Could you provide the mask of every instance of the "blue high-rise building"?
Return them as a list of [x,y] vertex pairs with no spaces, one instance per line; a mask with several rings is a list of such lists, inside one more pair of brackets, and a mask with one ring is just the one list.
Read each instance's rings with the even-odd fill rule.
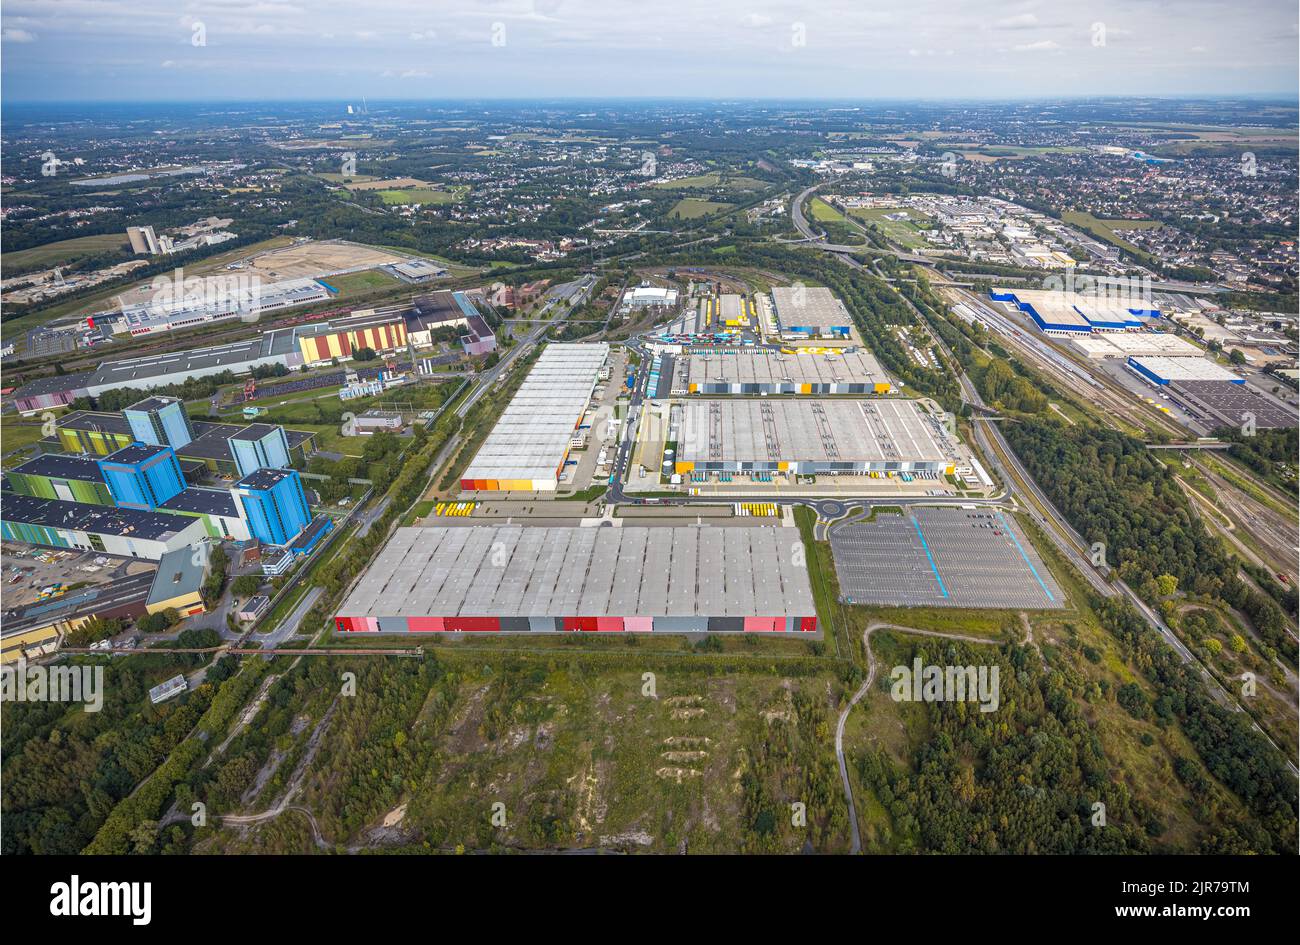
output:
[[231,490],[240,506],[242,516],[246,521],[253,537],[267,544],[287,545],[311,522],[311,515],[299,474],[295,470],[264,468],[256,470],[240,479]]
[[161,396],[152,396],[127,407],[123,412],[134,438],[141,443],[156,446],[168,446],[179,450],[194,439],[193,427],[180,399]]
[[185,489],[185,481],[174,451],[171,447],[134,443],[96,461],[105,482],[118,507],[153,510]]
[[259,469],[268,468],[274,469],[287,468],[291,465],[288,443],[283,427],[264,423],[254,423],[245,427],[228,440],[233,459],[241,476],[246,476]]

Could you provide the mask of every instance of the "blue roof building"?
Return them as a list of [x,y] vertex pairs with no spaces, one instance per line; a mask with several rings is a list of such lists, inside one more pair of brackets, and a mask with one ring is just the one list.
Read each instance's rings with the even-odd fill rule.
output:
[[171,447],[134,443],[96,461],[117,506],[124,508],[154,510],[186,488],[185,481],[175,453]]
[[232,488],[252,537],[269,544],[286,545],[293,541],[311,521],[311,514],[299,474],[293,469],[259,469],[241,478]]
[[247,426],[228,439],[230,450],[240,476],[246,476],[260,469],[273,469],[288,468],[291,464],[288,442],[283,427],[264,423],[255,423]]
[[169,446],[178,451],[195,439],[193,427],[182,401],[176,398],[160,396],[152,396],[123,409],[123,414],[128,423],[133,437],[141,443],[156,446]]

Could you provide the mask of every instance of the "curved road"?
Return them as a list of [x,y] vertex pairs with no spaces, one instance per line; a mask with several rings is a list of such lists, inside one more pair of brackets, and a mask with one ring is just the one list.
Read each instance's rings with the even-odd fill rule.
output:
[[855,804],[843,749],[843,735],[850,711],[868,692],[874,680],[877,664],[870,646],[870,635],[877,629],[887,629],[910,634],[982,644],[1001,646],[1003,641],[994,639],[910,628],[884,622],[872,621],[864,631],[862,639],[868,663],[867,676],[840,714],[837,723],[835,739],[835,750],[849,813],[851,834],[851,853],[856,854],[862,850]]

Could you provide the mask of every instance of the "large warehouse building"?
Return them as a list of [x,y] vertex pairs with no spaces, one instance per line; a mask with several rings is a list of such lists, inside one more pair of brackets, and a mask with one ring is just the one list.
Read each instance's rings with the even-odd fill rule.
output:
[[1109,300],[1103,295],[1087,295],[1055,290],[1018,289],[993,289],[989,295],[993,301],[1009,303],[1029,316],[1041,331],[1051,334],[1086,334],[1094,332],[1125,331],[1146,327],[1150,319],[1159,318],[1161,313],[1152,304],[1133,305],[1130,300]]
[[1198,347],[1172,334],[1146,331],[1148,332],[1114,333],[1071,337],[1070,343],[1089,359],[1123,358],[1134,356],[1199,357],[1202,352]]
[[315,364],[332,360],[350,358],[358,349],[369,349],[376,352],[384,352],[406,347],[407,341],[407,328],[404,311],[378,314],[372,311],[337,319],[308,329],[298,334],[299,349],[304,363]]
[[1129,357],[1126,363],[1129,367],[1150,382],[1161,386],[1184,381],[1218,381],[1244,385],[1244,379],[1207,358],[1161,357]]
[[781,351],[749,347],[739,348],[688,349],[679,355],[667,355],[661,376],[671,376],[671,395],[704,394],[883,394],[891,391],[891,382],[876,358],[867,349],[855,348],[827,354]]
[[215,276],[164,284],[149,301],[124,305],[120,312],[99,316],[110,321],[113,333],[148,334],[239,317],[254,319],[266,313],[329,300],[332,296],[330,289],[322,282],[305,278],[263,283],[259,277],[236,274]]
[[335,619],[340,632],[496,631],[501,632],[610,631],[699,632],[722,631],[813,632],[818,625],[806,566],[796,564],[789,545],[799,542],[797,531],[779,528],[622,527],[618,528],[476,526],[468,527],[399,528],[342,604]]
[[591,400],[602,366],[608,361],[609,344],[551,344],[543,351],[460,480],[461,490],[518,491],[555,491],[575,432]]
[[771,292],[781,337],[796,339],[805,338],[849,338],[852,333],[852,318],[843,303],[826,287],[799,286],[774,287]]
[[154,560],[159,560],[165,553],[189,546],[197,546],[208,534],[199,518],[147,510],[89,505],[55,499],[45,499],[5,492],[0,494],[0,532],[5,540]]
[[956,447],[937,418],[928,414],[915,401],[903,400],[688,400],[672,409],[681,412],[677,448],[673,471],[680,474],[718,472],[786,472],[794,474],[858,475],[879,472],[951,473],[956,465]]

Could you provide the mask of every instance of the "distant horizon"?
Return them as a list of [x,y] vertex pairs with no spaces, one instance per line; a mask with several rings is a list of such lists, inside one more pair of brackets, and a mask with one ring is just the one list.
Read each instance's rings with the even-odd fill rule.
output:
[[718,0],[707,6],[681,0],[663,0],[652,7],[614,0],[396,0],[248,0],[192,5],[160,0],[5,0],[1,75],[7,96],[20,103],[261,101],[269,88],[283,101],[352,100],[504,99],[585,97],[592,88],[616,98],[789,99],[951,100],[990,101],[1110,96],[1183,96],[1193,87],[1212,97],[1298,96],[1300,27],[1294,0],[1181,0],[1177,3],[1094,0],[1084,10],[1039,0],[916,0],[887,8],[851,0],[785,3],[780,0]]
[[[1254,92],[1232,93],[1200,92],[1196,93],[1162,94],[1133,93],[1117,94],[962,96],[958,97],[930,96],[866,96],[848,97],[806,96],[614,95],[550,95],[528,96],[494,95],[443,97],[365,96],[368,105],[512,103],[526,104],[573,103],[613,104],[617,103],[778,104],[816,105],[925,104],[1004,103],[1138,101],[1201,102],[1230,101],[1270,102],[1300,107],[1300,92]],[[204,98],[4,99],[3,107],[72,106],[83,105],[316,105],[360,106],[363,99],[325,97],[259,98]]]

